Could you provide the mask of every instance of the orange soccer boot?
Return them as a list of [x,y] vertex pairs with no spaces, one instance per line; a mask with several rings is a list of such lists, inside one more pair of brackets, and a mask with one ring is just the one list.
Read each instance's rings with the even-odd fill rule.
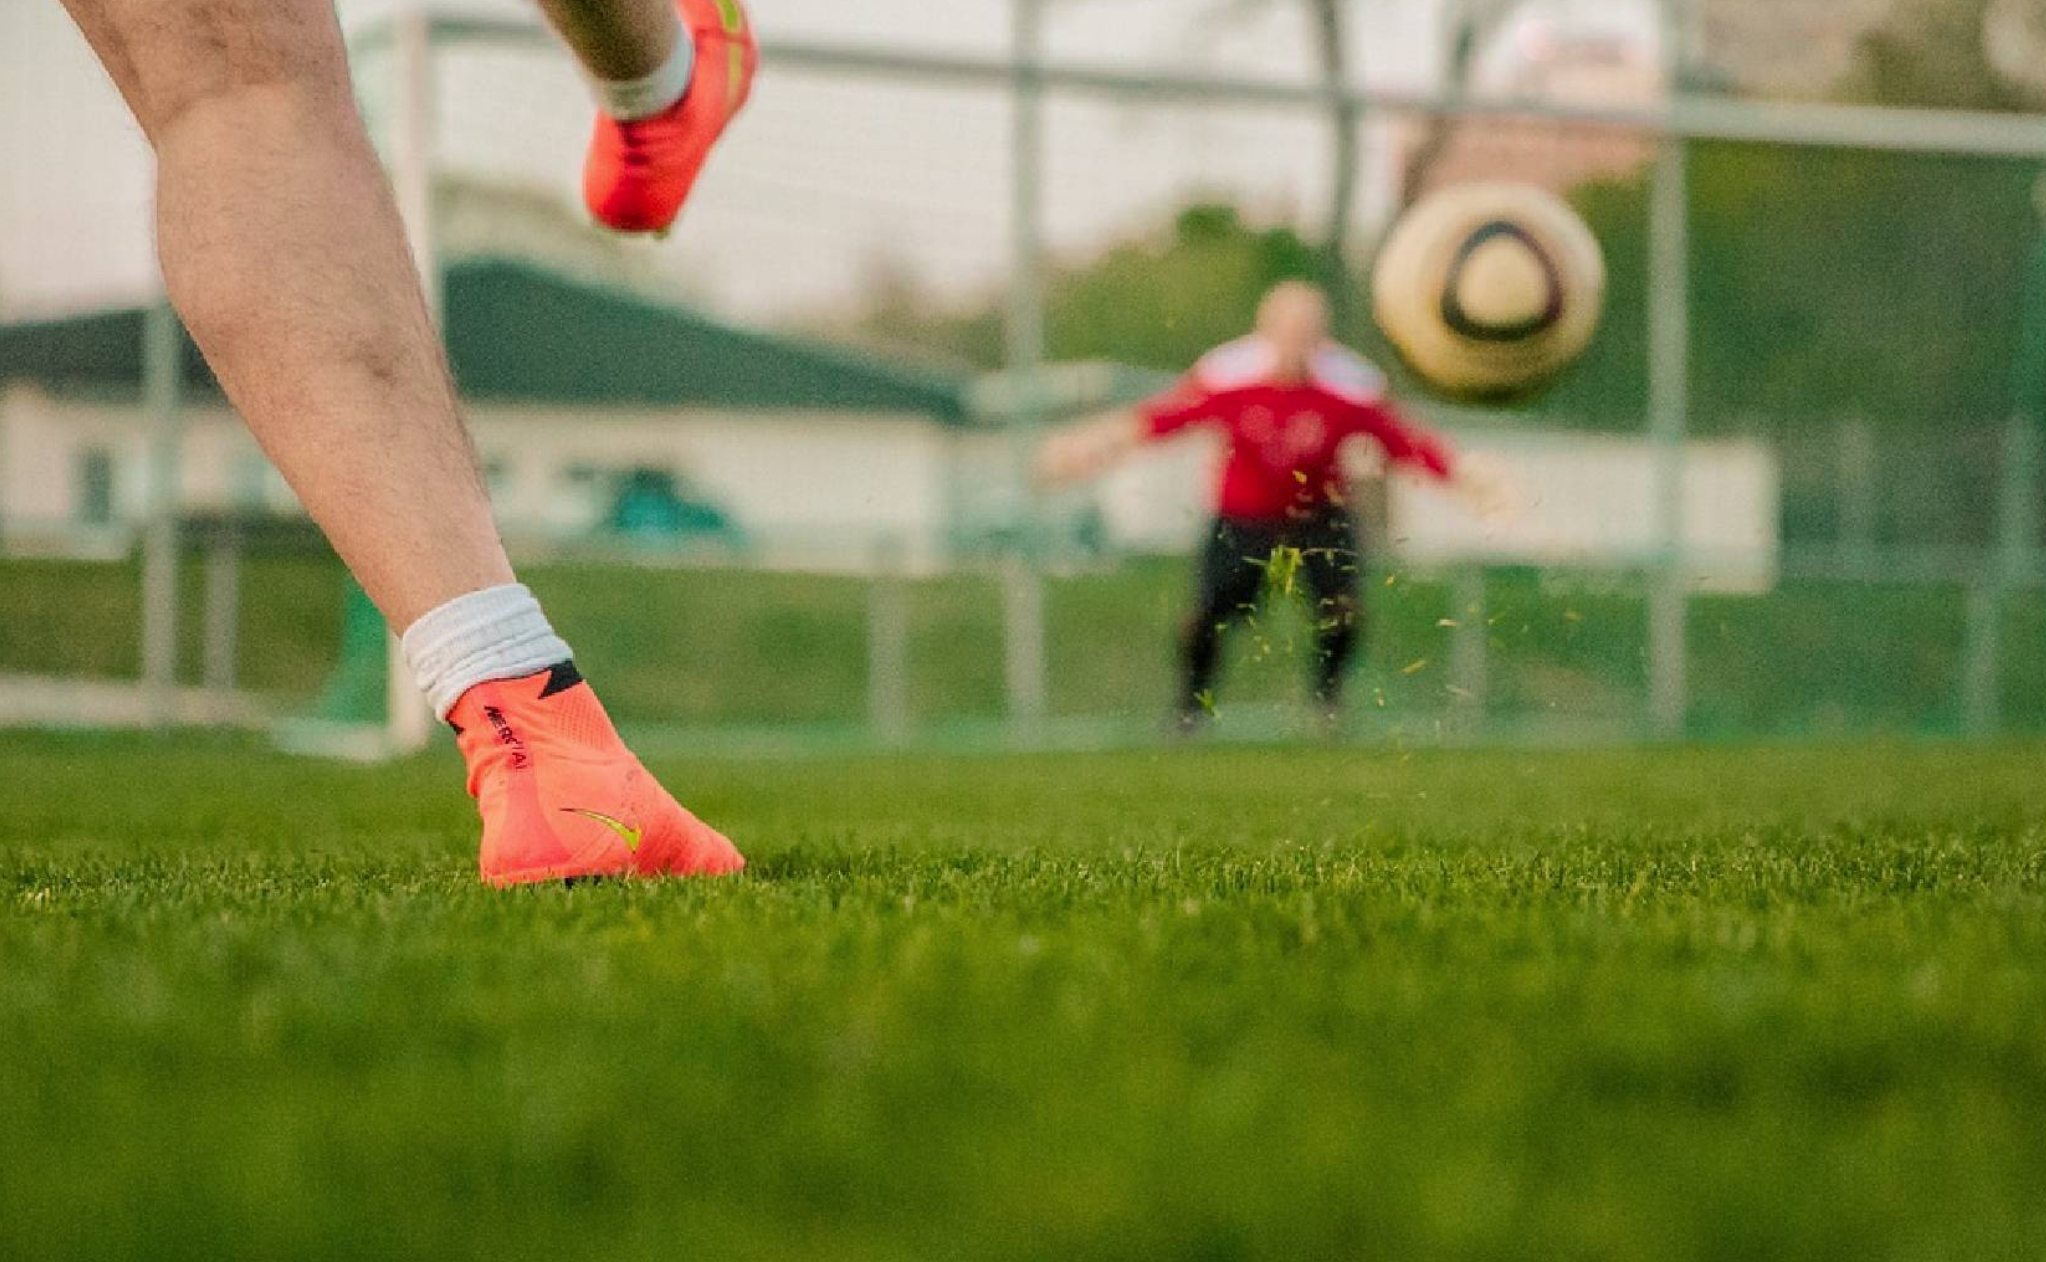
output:
[[468,786],[484,823],[479,868],[483,881],[499,887],[584,878],[728,875],[742,870],[745,861],[729,841],[680,806],[621,741],[598,699],[569,662],[541,674],[474,686],[461,696],[449,717],[469,769]]
[[695,58],[691,81],[682,98],[662,113],[626,122],[599,115],[584,169],[585,205],[599,222],[619,232],[664,232],[673,225],[718,139],[748,99],[758,63],[758,50],[746,12],[738,0],[676,0],[686,36],[694,42]]

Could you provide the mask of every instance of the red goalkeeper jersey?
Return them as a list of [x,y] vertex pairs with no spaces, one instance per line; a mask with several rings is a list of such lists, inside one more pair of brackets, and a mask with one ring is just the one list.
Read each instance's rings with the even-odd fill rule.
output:
[[1387,398],[1385,378],[1365,358],[1332,344],[1316,355],[1307,382],[1284,383],[1274,379],[1275,356],[1261,340],[1251,336],[1208,353],[1178,386],[1139,408],[1152,438],[1159,438],[1198,424],[1220,425],[1226,436],[1226,456],[1221,467],[1217,504],[1219,516],[1235,520],[1270,521],[1344,502],[1345,486],[1339,450],[1351,438],[1368,437],[1381,445],[1392,462],[1414,466],[1441,480],[1450,477],[1454,456],[1444,439],[1402,417]]

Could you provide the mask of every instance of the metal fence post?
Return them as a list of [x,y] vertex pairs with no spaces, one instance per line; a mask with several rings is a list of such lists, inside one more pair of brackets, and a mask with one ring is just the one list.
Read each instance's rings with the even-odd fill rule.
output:
[[1965,728],[1971,736],[1994,736],[2002,730],[2002,650],[2011,590],[2029,584],[2037,552],[2038,439],[2032,419],[2019,412],[2012,415],[2005,428],[1997,490],[1996,536],[1989,547],[1968,600],[1963,706]]
[[908,616],[901,542],[893,536],[884,536],[877,542],[869,588],[868,623],[868,718],[873,735],[881,744],[896,745],[907,740],[910,724],[908,641]]
[[207,557],[205,574],[203,684],[219,703],[224,703],[237,687],[238,631],[242,527],[230,520],[214,536]]
[[1683,735],[1688,710],[1687,647],[1688,576],[1685,555],[1685,446],[1687,441],[1689,346],[1687,142],[1678,134],[1663,135],[1653,173],[1650,206],[1649,328],[1650,436],[1654,457],[1655,556],[1649,610],[1649,677],[1651,726],[1656,735],[1669,740]]
[[2000,695],[2001,623],[2004,605],[1997,562],[1993,557],[1975,576],[1967,589],[1963,670],[1962,727],[1969,736],[1984,737],[1993,735],[2000,727]]
[[1486,571],[1481,561],[1459,570],[1453,584],[1451,671],[1456,707],[1464,727],[1473,731],[1481,730],[1485,724],[1488,702],[1488,636],[1486,617]]
[[1008,364],[1018,384],[1017,405],[1010,422],[1017,501],[1017,544],[1005,568],[1005,678],[1011,717],[1026,728],[1035,724],[1046,710],[1044,599],[1038,564],[1039,533],[1031,466],[1043,416],[1039,380],[1045,354],[1042,203],[1043,131],[1043,0],[1012,0],[1014,71],[1012,158],[1012,275],[1006,334]]
[[1871,424],[1864,417],[1841,421],[1838,427],[1838,538],[1842,559],[1857,573],[1862,572],[1876,543],[1878,490],[1880,481],[1878,448]]
[[1006,628],[1005,680],[1013,717],[1027,730],[1041,720],[1046,710],[1047,684],[1044,585],[1032,557],[1012,553],[1001,568]]
[[142,677],[151,723],[165,726],[174,719],[176,706],[179,458],[182,426],[183,329],[167,299],[152,306],[144,318],[144,377],[151,422],[147,450],[146,521],[142,560]]

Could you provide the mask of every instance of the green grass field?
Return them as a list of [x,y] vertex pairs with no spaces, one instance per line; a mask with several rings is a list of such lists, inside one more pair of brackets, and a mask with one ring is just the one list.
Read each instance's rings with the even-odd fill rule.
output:
[[2039,1258],[2046,1245],[2046,747],[1872,747],[1518,755],[1214,749],[1083,757],[679,762],[661,770],[753,853],[753,871],[731,883],[485,892],[470,879],[471,817],[450,756],[374,771],[288,761],[246,743],[5,737],[0,750],[0,1258],[1836,1258]]

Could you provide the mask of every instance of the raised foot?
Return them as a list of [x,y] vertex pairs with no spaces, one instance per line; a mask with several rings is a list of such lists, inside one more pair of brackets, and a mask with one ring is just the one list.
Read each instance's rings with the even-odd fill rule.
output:
[[626,122],[599,115],[584,168],[584,197],[595,221],[617,232],[663,236],[673,225],[720,137],[748,100],[758,63],[758,50],[747,13],[738,0],[675,0],[686,31],[694,42],[696,55],[691,83],[681,100],[662,114]]

